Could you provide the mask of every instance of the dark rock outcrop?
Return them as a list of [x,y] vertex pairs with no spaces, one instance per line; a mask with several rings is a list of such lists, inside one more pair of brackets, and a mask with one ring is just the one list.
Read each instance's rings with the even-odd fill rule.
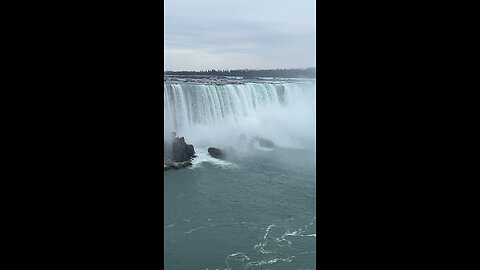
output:
[[179,138],[175,136],[176,134],[172,132],[172,138],[171,142],[164,141],[164,145],[165,149],[164,156],[174,162],[183,162],[190,161],[195,155],[195,151],[193,145],[187,144],[184,137]]
[[192,165],[193,164],[189,161],[181,162],[176,162],[169,159],[165,157],[164,158],[164,170],[175,169],[179,169],[188,167]]
[[231,158],[235,157],[236,152],[234,148],[230,147],[224,148],[226,149],[221,149],[213,147],[208,148],[209,155],[211,156],[218,159],[224,159]]
[[225,152],[222,150],[217,148],[211,147],[207,149],[209,150],[208,151],[211,156],[215,158],[222,159],[226,158],[225,157]]
[[188,161],[195,156],[195,153],[193,145],[186,144],[184,137],[179,137],[181,138],[175,138],[173,142],[172,157],[173,160],[177,162],[181,162]]
[[254,141],[258,142],[260,147],[269,148],[274,148],[275,146],[275,144],[270,140],[259,137],[254,137]]

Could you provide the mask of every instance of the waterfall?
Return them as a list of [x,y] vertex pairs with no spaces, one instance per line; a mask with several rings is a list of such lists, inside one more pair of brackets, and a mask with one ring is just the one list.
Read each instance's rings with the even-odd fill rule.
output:
[[315,96],[316,84],[314,80],[307,82],[281,83],[250,83],[217,85],[215,84],[164,83],[164,129],[166,138],[173,130],[180,136],[185,136],[187,140],[195,145],[208,146],[219,146],[234,145],[236,139],[241,133],[250,136],[259,136],[273,140],[276,144],[287,147],[314,147],[315,135]]

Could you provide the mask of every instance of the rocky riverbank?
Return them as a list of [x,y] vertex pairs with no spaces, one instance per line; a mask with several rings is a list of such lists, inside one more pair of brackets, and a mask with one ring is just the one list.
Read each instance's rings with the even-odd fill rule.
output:
[[[171,139],[164,140],[164,170],[187,168],[192,165],[191,161],[195,156],[194,146],[186,143],[184,137],[176,137],[176,133],[172,133]],[[273,142],[267,139],[259,137],[254,137],[250,140],[243,134],[238,137],[238,147],[250,150],[254,148],[254,144],[264,148],[272,149],[276,146]],[[236,153],[235,149],[230,147],[225,149],[215,148],[217,147],[209,147],[208,150],[209,155],[218,159],[226,159],[229,157],[235,156]]]
[[164,140],[164,170],[185,168],[192,165],[191,159],[195,157],[195,151],[193,145],[185,143],[185,137],[177,137],[174,132],[169,140]]

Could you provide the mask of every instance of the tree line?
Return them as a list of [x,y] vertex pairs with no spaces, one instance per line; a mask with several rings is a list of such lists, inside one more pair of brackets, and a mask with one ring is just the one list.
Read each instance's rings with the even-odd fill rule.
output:
[[285,78],[316,78],[316,68],[306,68],[304,69],[248,69],[226,70],[219,70],[193,71],[165,71],[165,75],[182,75],[187,76],[191,75],[202,76],[231,76],[249,78],[262,77]]

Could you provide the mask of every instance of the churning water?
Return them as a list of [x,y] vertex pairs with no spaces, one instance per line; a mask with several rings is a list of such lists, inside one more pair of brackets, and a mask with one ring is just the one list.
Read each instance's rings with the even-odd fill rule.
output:
[[[196,157],[189,168],[164,172],[164,227],[165,269],[315,269],[316,247],[316,226],[315,191],[316,187],[315,142],[315,81],[264,82],[254,81],[238,81],[231,83],[165,81],[164,86],[165,131],[167,135],[174,131],[195,147]],[[207,147],[232,147],[238,150],[237,137],[244,133],[248,138],[259,136],[273,141],[276,145],[272,152],[261,148],[251,149],[246,155],[233,157],[227,160],[220,160],[209,157]]]
[[170,134],[173,130],[195,145],[211,146],[213,144],[220,146],[235,145],[235,140],[242,133],[249,137],[258,136],[270,139],[280,146],[289,147],[314,149],[315,137],[315,106],[316,86],[315,81],[301,81],[297,82],[251,82],[219,85],[213,84],[164,83],[164,109],[165,133]]

